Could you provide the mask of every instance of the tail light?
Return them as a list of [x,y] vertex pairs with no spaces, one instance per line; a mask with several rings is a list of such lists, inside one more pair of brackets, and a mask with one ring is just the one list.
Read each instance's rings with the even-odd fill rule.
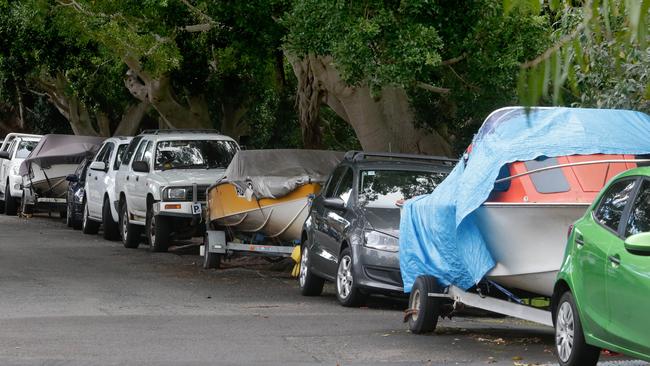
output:
[[574,229],[574,225],[572,224],[571,224],[568,229],[567,235],[567,239],[570,238],[571,235]]

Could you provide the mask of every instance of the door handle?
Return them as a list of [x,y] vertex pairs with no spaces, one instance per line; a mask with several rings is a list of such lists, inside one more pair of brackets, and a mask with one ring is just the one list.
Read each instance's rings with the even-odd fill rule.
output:
[[608,256],[608,260],[612,263],[612,265],[616,267],[620,265],[621,264],[621,260],[619,255],[617,253],[616,255],[612,255]]
[[126,178],[127,182],[130,178],[128,175]]
[[96,177],[93,179],[97,180],[99,178]]
[[136,177],[136,182],[140,181],[139,180],[139,177]]
[[581,233],[577,232],[576,231],[575,238],[575,242],[578,249],[581,249],[585,244],[584,238],[583,237]]

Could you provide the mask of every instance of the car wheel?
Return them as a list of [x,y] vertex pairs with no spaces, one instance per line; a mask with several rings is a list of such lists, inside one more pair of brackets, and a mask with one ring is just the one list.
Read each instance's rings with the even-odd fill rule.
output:
[[308,246],[306,242],[301,249],[299,280],[300,291],[303,296],[318,296],[322,293],[325,281],[311,272],[310,268],[309,253]]
[[[0,200],[0,214],[5,213],[5,202],[4,200]],[[6,191],[7,192],[5,189],[5,195],[4,193],[5,199],[7,195]]]
[[429,293],[440,292],[440,288],[435,278],[430,276],[419,276],[416,280],[412,288],[409,299],[409,311],[411,311],[408,322],[409,329],[412,333],[417,334],[428,333],[434,331],[437,325],[440,309],[440,299],[428,296]]
[[154,215],[152,207],[147,210],[146,230],[147,232],[147,239],[149,243],[151,252],[167,252],[171,241],[171,227],[172,223],[170,219],[166,217],[158,215],[159,216]]
[[136,225],[130,223],[127,204],[124,200],[121,205],[120,224],[120,233],[124,247],[134,249],[139,247],[140,241],[140,237],[142,230],[142,228]]
[[342,252],[339,262],[336,279],[337,298],[341,305],[348,307],[355,307],[361,305],[365,300],[366,295],[362,293],[358,287],[354,278],[354,273],[353,269],[354,265],[351,253],[350,248],[345,248]]
[[115,241],[120,239],[120,231],[119,224],[113,220],[110,206],[110,202],[108,198],[105,198],[103,203],[102,212],[103,236],[105,240]]
[[[83,205],[83,217],[81,227],[84,234],[94,235],[98,233],[100,225],[100,223],[93,220],[89,218],[89,214],[87,205],[85,202]],[[68,214],[72,215],[72,211]]]
[[600,353],[600,349],[586,343],[575,301],[571,292],[567,291],[560,298],[555,314],[555,337],[556,349],[560,365],[565,366],[592,366],[597,364]]
[[[67,215],[66,218],[66,226],[72,228],[73,226],[72,220],[71,217],[73,215]],[[69,202],[66,203],[68,212],[72,212],[71,205],[71,203]]]
[[11,195],[9,183],[8,182],[5,188],[5,198],[4,211],[6,215],[10,216],[14,216],[17,214],[18,208],[18,204],[16,199]]

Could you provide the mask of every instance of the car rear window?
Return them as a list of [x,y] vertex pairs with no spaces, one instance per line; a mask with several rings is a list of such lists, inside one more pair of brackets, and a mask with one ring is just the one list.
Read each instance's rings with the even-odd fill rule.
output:
[[396,208],[399,201],[409,199],[421,195],[430,193],[445,179],[448,174],[447,172],[416,171],[394,170],[362,170],[361,174],[359,194],[359,202],[364,206],[373,207]]

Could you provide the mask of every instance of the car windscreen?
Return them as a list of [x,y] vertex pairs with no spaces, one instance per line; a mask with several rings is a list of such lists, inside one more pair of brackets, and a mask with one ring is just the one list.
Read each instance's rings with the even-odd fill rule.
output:
[[27,157],[36,146],[39,143],[36,141],[21,141],[17,149],[15,154],[15,158],[18,158],[23,159]]
[[450,173],[444,172],[420,171],[398,170],[363,170],[360,175],[359,196],[359,201],[362,206],[380,208],[395,208],[400,201],[409,199],[416,196],[431,193],[445,178]]
[[195,169],[199,168],[210,169],[216,168],[225,169],[229,164],[237,151],[237,146],[234,142],[226,140],[176,140],[172,141],[164,141],[158,142],[155,157],[155,170],[182,169]]

